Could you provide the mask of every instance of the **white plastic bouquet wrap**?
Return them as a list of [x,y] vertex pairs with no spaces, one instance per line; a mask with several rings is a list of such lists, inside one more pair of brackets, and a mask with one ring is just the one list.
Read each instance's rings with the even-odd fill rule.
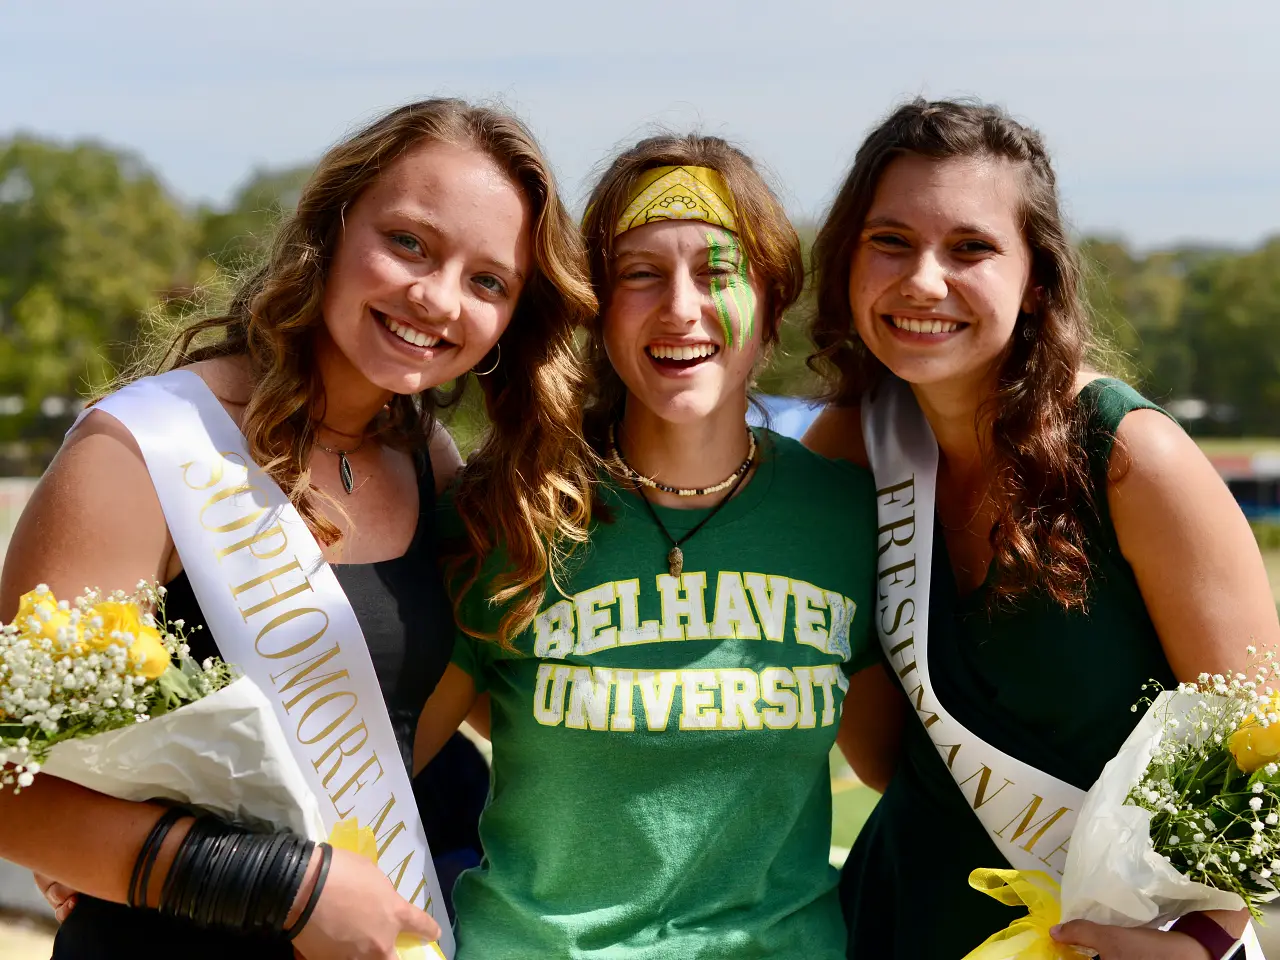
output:
[[142,582],[132,596],[119,593],[104,597],[91,590],[73,603],[60,602],[42,585],[24,596],[14,622],[0,629],[0,747],[4,747],[4,781],[19,790],[41,771],[108,795],[130,800],[167,799],[190,804],[250,826],[285,828],[317,841],[327,838],[318,805],[283,737],[269,702],[249,678],[235,678],[230,667],[216,660],[194,663],[180,621],[170,625],[163,620],[164,591]]
[[[1054,942],[1047,932],[1052,924],[1079,919],[1116,926],[1165,928],[1180,916],[1198,911],[1247,909],[1258,920],[1260,906],[1280,895],[1275,882],[1280,875],[1280,694],[1272,689],[1274,654],[1253,661],[1254,677],[1204,674],[1170,692],[1148,684],[1156,693],[1139,723],[1086,796],[1070,840],[1061,888],[1044,873],[981,869],[971,875],[970,884],[1011,905],[1026,905],[1030,912],[971,952],[966,960],[1054,960],[1082,955],[1079,950]],[[1264,960],[1251,925],[1243,937],[1248,960]]]

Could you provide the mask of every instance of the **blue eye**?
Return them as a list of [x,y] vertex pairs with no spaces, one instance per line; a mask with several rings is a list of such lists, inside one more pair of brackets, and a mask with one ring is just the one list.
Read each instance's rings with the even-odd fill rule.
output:
[[422,248],[420,243],[417,238],[409,234],[399,233],[394,233],[389,236],[393,242],[407,250],[416,254],[422,253]]
[[491,274],[481,274],[473,278],[473,281],[485,289],[493,293],[501,295],[505,295],[507,291],[506,286],[501,279]]

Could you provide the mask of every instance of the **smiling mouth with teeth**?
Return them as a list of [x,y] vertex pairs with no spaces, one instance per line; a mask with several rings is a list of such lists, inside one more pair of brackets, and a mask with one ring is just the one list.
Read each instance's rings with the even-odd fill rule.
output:
[[913,333],[931,335],[949,334],[959,330],[968,324],[954,321],[937,319],[923,319],[886,315],[882,318],[897,329]]
[[440,337],[426,334],[409,326],[399,323],[377,310],[373,310],[374,315],[387,330],[408,344],[423,348],[432,348],[440,346],[452,346],[452,344]]
[[713,343],[701,343],[690,345],[650,345],[645,348],[646,353],[657,365],[678,368],[692,367],[719,353],[720,347]]

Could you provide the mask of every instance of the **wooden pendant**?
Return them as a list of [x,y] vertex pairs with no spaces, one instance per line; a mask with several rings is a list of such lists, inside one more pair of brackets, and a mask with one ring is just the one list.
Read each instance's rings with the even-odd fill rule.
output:
[[683,553],[679,546],[673,546],[668,555],[668,562],[670,575],[674,577],[679,577],[683,569]]
[[353,473],[345,452],[339,451],[339,467],[341,482],[348,496],[353,492],[354,486],[354,480]]

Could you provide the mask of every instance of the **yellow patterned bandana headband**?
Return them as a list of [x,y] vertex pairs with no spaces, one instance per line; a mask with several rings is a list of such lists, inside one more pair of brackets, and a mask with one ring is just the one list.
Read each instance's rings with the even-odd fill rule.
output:
[[659,220],[689,220],[706,222],[736,233],[737,228],[732,195],[719,172],[708,168],[692,166],[663,166],[646,171],[636,184],[635,195],[620,217],[614,232],[615,237],[637,227]]

